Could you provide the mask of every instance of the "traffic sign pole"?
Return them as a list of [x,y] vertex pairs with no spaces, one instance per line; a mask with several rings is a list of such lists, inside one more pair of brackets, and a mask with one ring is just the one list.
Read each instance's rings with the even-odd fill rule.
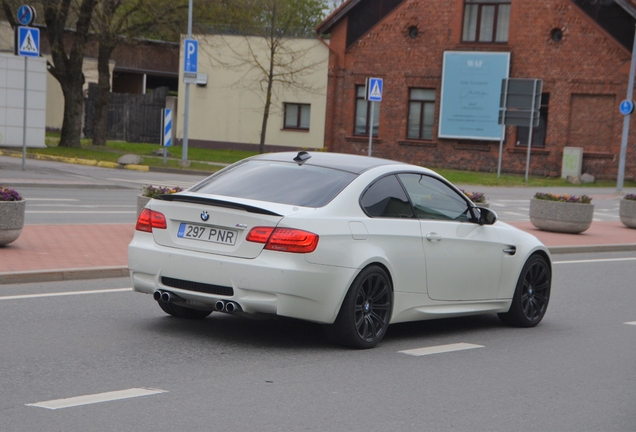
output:
[[[624,117],[619,163],[619,167],[617,179],[617,192],[622,192],[624,182],[625,164],[626,154],[629,131],[630,114],[625,114]],[[633,97],[634,77],[636,66],[636,36],[635,34],[633,45],[632,55],[628,87],[627,100],[631,102]]]
[[370,114],[369,137],[368,150],[368,156],[370,157],[372,154],[372,142],[373,130],[374,114],[374,110],[375,102],[371,101],[370,103],[371,107]]
[[[189,109],[190,89],[190,85],[188,81],[186,81],[185,97],[184,120],[183,140],[182,155],[181,166],[189,166],[188,157],[188,129]],[[188,30],[187,39],[191,39],[192,35],[192,20],[193,0],[189,0],[188,19]],[[188,53],[184,43],[184,67],[185,69],[186,57]]]
[[367,85],[365,97],[370,103],[371,106],[370,113],[368,129],[369,129],[369,133],[368,156],[372,156],[372,142],[373,132],[374,114],[374,110],[375,102],[381,102],[382,98],[383,86],[383,79],[379,78],[367,78]]
[[[28,57],[39,57],[40,40],[39,35],[39,29],[35,28],[21,26],[16,28],[17,34],[15,41],[16,45],[15,53],[20,56],[24,56],[24,89],[23,124],[22,163],[22,171],[26,170],[27,125],[28,77]],[[18,22],[26,26],[30,25],[35,18],[35,10],[31,7],[27,5],[22,5],[18,10],[17,14]]]
[[28,70],[28,57],[24,55],[24,99],[23,122],[23,146],[22,169],[23,171],[26,170],[26,146],[27,124],[27,102],[28,96],[27,98]]

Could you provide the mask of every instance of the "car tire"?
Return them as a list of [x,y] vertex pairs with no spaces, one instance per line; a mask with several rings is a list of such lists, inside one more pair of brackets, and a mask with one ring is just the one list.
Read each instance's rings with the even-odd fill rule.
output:
[[507,313],[502,313],[498,314],[499,318],[506,324],[517,327],[534,327],[542,320],[546,312],[549,302],[551,287],[551,269],[547,259],[540,255],[533,255],[527,261],[522,269],[517,284],[510,309]]
[[326,326],[325,330],[329,339],[338,344],[358,349],[367,349],[375,347],[383,338],[387,330],[391,317],[393,305],[393,293],[390,279],[385,270],[378,266],[371,266],[364,269],[356,278],[349,289],[334,324]]
[[173,303],[158,300],[157,302],[162,310],[168,314],[175,317],[189,319],[203,319],[210,315],[212,311],[201,310],[189,308],[177,305]]

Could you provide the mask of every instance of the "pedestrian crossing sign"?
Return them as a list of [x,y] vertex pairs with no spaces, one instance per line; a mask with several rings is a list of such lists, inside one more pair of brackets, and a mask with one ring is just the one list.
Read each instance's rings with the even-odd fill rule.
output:
[[30,27],[18,27],[17,52],[19,56],[24,56],[39,57],[40,53],[40,33],[38,28]]
[[381,102],[382,98],[383,79],[379,78],[368,78],[367,87],[367,101]]

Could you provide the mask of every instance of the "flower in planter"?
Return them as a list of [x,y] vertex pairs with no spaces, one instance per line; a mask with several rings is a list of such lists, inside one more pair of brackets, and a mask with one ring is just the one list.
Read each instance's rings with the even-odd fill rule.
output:
[[486,202],[486,198],[484,193],[478,192],[469,192],[462,190],[461,190],[473,203],[477,204]]
[[7,188],[0,186],[0,201],[21,201],[22,197],[20,195],[16,190]]
[[624,196],[624,199],[629,200],[631,200],[636,201],[636,194],[628,194]]
[[537,192],[534,197],[535,199],[553,201],[572,203],[576,203],[591,204],[592,198],[586,195],[580,195],[580,196],[565,194],[559,195],[551,193],[547,193]]
[[160,186],[161,187],[155,187],[151,185],[145,185],[142,189],[142,196],[150,198],[155,198],[160,195],[177,193],[183,191],[183,188],[177,186],[172,188]]

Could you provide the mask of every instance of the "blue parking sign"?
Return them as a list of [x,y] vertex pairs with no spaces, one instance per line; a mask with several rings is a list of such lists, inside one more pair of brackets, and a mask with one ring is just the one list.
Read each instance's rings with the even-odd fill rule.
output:
[[184,73],[189,74],[198,74],[198,41],[193,39],[185,39],[184,48]]

